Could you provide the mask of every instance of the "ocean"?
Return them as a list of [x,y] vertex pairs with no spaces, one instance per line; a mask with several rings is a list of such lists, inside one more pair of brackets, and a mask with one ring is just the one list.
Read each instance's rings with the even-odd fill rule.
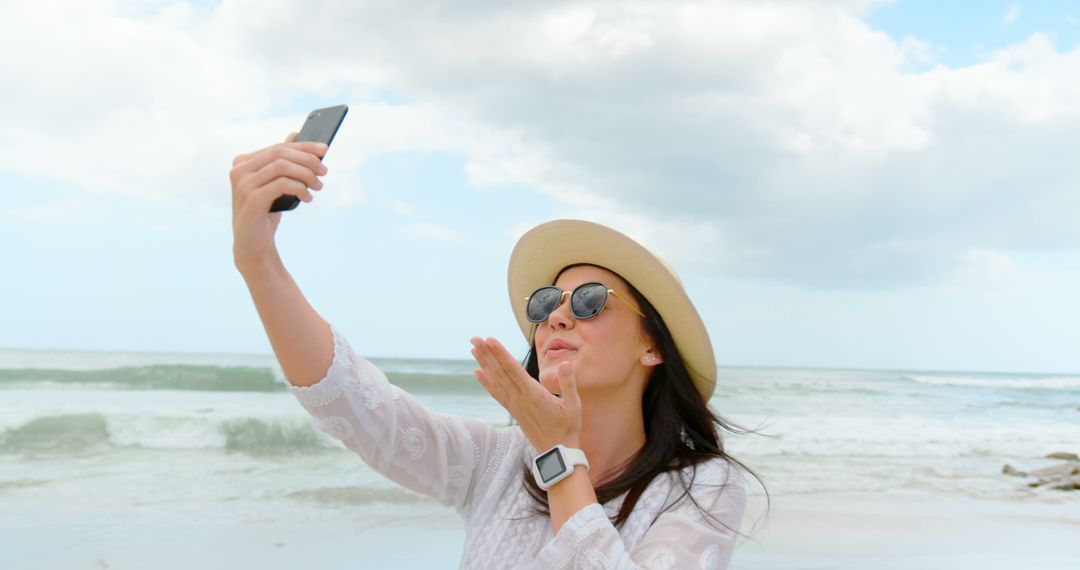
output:
[[[337,442],[314,428],[308,415],[286,390],[273,357],[262,355],[189,354],[0,350],[0,569],[98,568],[215,568],[256,563],[265,568],[457,567],[464,530],[453,511],[385,480]],[[775,502],[786,496],[855,493],[979,498],[1021,504],[1047,497],[1060,502],[1065,493],[1029,488],[1026,480],[1001,474],[1005,462],[1026,470],[1055,464],[1044,455],[1058,451],[1080,452],[1080,375],[880,370],[721,367],[718,387],[710,405],[724,417],[757,433],[725,436],[727,451],[758,472]],[[473,378],[471,361],[372,358],[392,380],[433,410],[479,418],[498,426],[509,425],[509,416]],[[739,549],[731,566],[740,567]]]

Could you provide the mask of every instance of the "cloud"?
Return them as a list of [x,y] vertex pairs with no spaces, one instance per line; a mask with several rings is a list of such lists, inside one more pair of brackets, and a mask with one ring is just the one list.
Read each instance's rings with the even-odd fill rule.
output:
[[[429,103],[390,104],[377,99],[378,73],[355,63],[331,69],[312,63],[311,52],[289,70],[262,61],[277,51],[297,51],[299,43],[276,41],[267,53],[250,53],[258,47],[244,42],[244,34],[271,30],[264,27],[282,8],[292,10],[291,5],[262,5],[252,10],[231,1],[200,9],[184,2],[135,3],[89,0],[85,2],[8,3],[0,7],[0,70],[5,78],[4,136],[0,137],[0,171],[16,175],[51,178],[95,195],[114,195],[220,218],[228,206],[228,170],[233,156],[283,138],[290,131],[298,130],[303,115],[290,111],[294,100],[318,96],[353,101],[348,122],[362,126],[342,130],[329,156],[336,179],[353,179],[349,187],[360,188],[355,174],[374,153],[457,148],[458,126],[445,123],[442,112]],[[324,207],[348,208],[364,201],[363,191],[341,189],[332,199],[320,200]]]
[[418,13],[376,4],[348,4],[326,11],[324,23],[345,22],[358,33],[333,35],[333,54],[374,54],[393,88],[417,100],[436,100],[474,121],[472,134],[487,132],[491,137],[462,141],[469,153],[469,175],[476,184],[518,183],[531,185],[564,203],[567,213],[593,212],[593,218],[623,219],[654,236],[677,235],[691,227],[696,239],[684,241],[679,255],[699,260],[713,271],[828,288],[900,287],[942,281],[966,261],[969,250],[1050,250],[1080,246],[1076,229],[1078,176],[1068,150],[1080,127],[1076,106],[1079,52],[1059,52],[1045,36],[1036,35],[973,66],[911,72],[909,63],[929,63],[930,46],[912,37],[898,43],[861,20],[867,5],[840,3],[550,3],[511,6],[471,4],[458,11],[436,2]]
[[907,36],[902,39],[899,45],[900,52],[905,61],[921,64],[929,64],[934,62],[933,48],[929,43],[922,41],[915,37]]
[[1032,278],[1025,272],[1020,270],[1015,262],[1007,255],[999,252],[983,250],[972,250],[966,254],[963,265],[956,270],[947,284],[947,289],[957,292],[972,294],[993,295],[1009,294],[1028,289],[1026,281]]
[[[556,199],[566,214],[607,221],[648,239],[662,253],[715,275],[754,277],[807,287],[876,289],[945,283],[978,252],[1058,252],[1080,247],[1080,170],[1073,155],[1080,128],[1080,50],[1060,51],[1042,34],[994,53],[977,65],[955,68],[933,63],[931,46],[914,37],[896,41],[863,20],[876,2],[576,2],[512,3],[258,2],[240,0],[202,11],[172,2],[133,16],[111,2],[8,6],[0,12],[2,21],[40,21],[32,30],[8,25],[0,68],[8,85],[20,85],[1,115],[7,134],[0,142],[0,169],[20,173],[45,171],[95,192],[117,193],[184,205],[205,203],[207,215],[222,215],[228,157],[299,126],[276,110],[313,93],[353,101],[348,121],[364,128],[343,131],[332,152],[332,176],[355,180],[369,157],[381,152],[445,150],[466,157],[466,174],[473,185],[526,185]],[[416,237],[456,239],[435,227],[405,226]],[[359,194],[338,204],[347,208],[363,200]],[[393,93],[405,102],[386,103],[383,93]]]
[[1021,6],[1016,3],[1009,5],[1005,13],[1002,18],[1002,23],[1007,26],[1012,24],[1019,18],[1021,11]]

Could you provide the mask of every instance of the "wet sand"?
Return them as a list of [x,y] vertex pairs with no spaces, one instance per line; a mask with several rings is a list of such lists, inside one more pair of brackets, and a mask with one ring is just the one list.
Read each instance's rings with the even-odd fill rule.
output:
[[[1063,493],[992,499],[935,494],[835,493],[774,496],[772,511],[763,523],[760,518],[763,501],[754,497],[743,530],[753,536],[738,546],[731,564],[732,569],[999,568],[1076,568],[1080,557],[1080,495]],[[332,570],[364,568],[457,568],[465,527],[453,511],[433,503],[414,507],[396,516],[387,509],[366,522],[357,512],[322,510],[305,520],[287,521],[259,516],[238,524],[236,520],[148,528],[138,533],[110,533],[106,524],[92,543],[59,545],[32,560],[11,561],[4,568],[127,569],[165,569],[255,567],[265,570],[284,570],[302,567]]]

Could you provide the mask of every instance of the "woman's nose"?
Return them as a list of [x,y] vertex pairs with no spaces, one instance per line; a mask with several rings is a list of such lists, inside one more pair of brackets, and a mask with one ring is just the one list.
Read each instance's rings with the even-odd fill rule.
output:
[[560,329],[564,329],[573,328],[575,320],[571,314],[570,309],[570,303],[565,294],[559,305],[549,316],[547,321],[549,327]]

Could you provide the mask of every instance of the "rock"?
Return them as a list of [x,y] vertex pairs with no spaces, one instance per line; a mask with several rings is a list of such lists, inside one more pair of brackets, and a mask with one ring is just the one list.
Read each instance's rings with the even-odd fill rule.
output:
[[1025,472],[1015,468],[1009,464],[1005,464],[1002,469],[1002,473],[1007,475],[1021,477],[1026,477],[1029,475]]
[[1064,463],[1027,472],[1022,471],[1008,464],[1003,465],[1002,473],[1009,476],[1026,477],[1033,477],[1037,480],[1027,483],[1030,488],[1045,487],[1052,489],[1067,491],[1080,490],[1080,461],[1071,459],[1077,455],[1065,452],[1055,452],[1046,457],[1054,459],[1066,459]]
[[1028,475],[1042,479],[1053,479],[1075,475],[1080,475],[1080,462],[1070,462],[1031,471]]
[[1080,462],[1080,457],[1076,453],[1064,452],[1055,452],[1047,455],[1046,454],[1046,458],[1051,459],[1058,459],[1075,462]]
[[1073,477],[1059,479],[1052,482],[1051,488],[1057,490],[1080,490],[1080,476],[1071,476]]
[[1071,490],[1080,489],[1080,462],[1070,462],[1066,463],[1032,471],[1029,475],[1038,478],[1037,482],[1029,483],[1029,487],[1036,487],[1047,486],[1052,489],[1059,490]]

